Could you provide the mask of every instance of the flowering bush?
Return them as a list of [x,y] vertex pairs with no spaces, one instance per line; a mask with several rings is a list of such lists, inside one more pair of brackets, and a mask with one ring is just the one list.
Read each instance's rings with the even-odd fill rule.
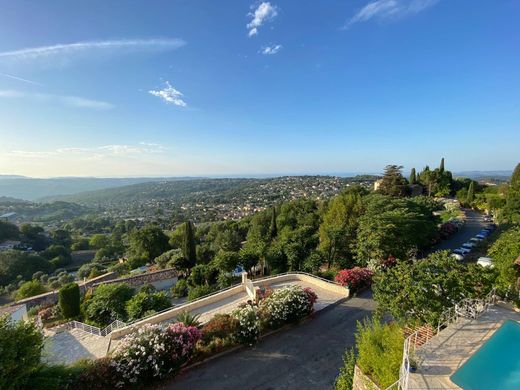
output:
[[246,305],[241,307],[240,307],[233,311],[232,315],[238,322],[236,331],[234,335],[235,340],[239,343],[247,345],[253,345],[258,339],[260,335],[260,320],[258,314],[258,307],[250,305]]
[[113,356],[113,364],[117,372],[121,377],[120,387],[133,383],[151,381],[154,377],[163,378],[167,375],[178,370],[185,363],[189,360],[196,343],[202,336],[201,331],[194,327],[188,327],[181,323],[175,323],[166,328],[156,325],[145,325],[136,332],[125,337],[118,346]]
[[339,283],[343,286],[345,286],[352,290],[357,290],[364,287],[372,285],[372,280],[373,272],[367,268],[356,267],[351,269],[345,269],[338,272],[334,280]]
[[267,298],[260,302],[262,312],[266,314],[266,319],[267,325],[271,328],[275,328],[285,324],[295,322],[309,315],[313,311],[313,306],[317,299],[317,295],[309,288],[303,289],[299,286],[296,285],[276,290]]
[[206,323],[202,329],[203,337],[204,342],[209,343],[212,339],[217,338],[223,339],[232,336],[236,331],[238,327],[238,320],[230,315],[228,314],[216,314],[210,321]]

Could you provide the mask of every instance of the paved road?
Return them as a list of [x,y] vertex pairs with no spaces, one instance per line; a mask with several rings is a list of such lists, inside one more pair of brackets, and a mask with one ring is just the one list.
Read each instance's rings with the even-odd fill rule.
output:
[[366,291],[359,296],[328,307],[316,314],[314,318],[296,327],[268,337],[253,348],[243,349],[216,359],[186,372],[167,384],[162,385],[160,389],[202,389],[206,390],[241,389],[330,389],[342,363],[342,356],[345,349],[354,344],[354,334],[356,327],[356,322],[371,314],[375,307],[370,291]]
[[488,224],[483,221],[483,214],[475,211],[469,210],[465,210],[466,218],[466,222],[462,228],[458,232],[448,239],[443,241],[434,247],[432,251],[445,250],[453,250],[459,248],[463,244],[468,241],[473,237]]

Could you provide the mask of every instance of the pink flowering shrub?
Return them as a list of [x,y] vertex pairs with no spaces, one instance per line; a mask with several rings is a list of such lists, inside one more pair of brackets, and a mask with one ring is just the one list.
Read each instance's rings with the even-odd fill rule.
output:
[[335,281],[339,283],[343,286],[345,286],[354,291],[364,287],[370,286],[372,283],[373,272],[367,268],[355,267],[356,268],[340,270],[335,277]]
[[183,364],[191,358],[195,345],[202,335],[200,330],[192,326],[186,326],[181,323],[175,323],[166,328],[156,325],[145,325],[136,332],[125,337],[118,346],[113,355],[113,366],[120,377],[119,387],[124,387],[130,384],[151,382],[154,378],[163,378],[170,374],[177,372]]

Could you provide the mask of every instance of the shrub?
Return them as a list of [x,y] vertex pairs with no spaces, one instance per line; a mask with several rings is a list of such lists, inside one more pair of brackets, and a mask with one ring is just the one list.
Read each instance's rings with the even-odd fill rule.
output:
[[90,299],[85,298],[82,310],[89,321],[101,326],[105,326],[117,319],[122,320],[126,320],[126,302],[130,300],[133,295],[133,289],[125,283],[115,283],[111,284],[105,284],[101,285],[95,289]]
[[334,386],[335,390],[352,390],[354,374],[354,371],[356,363],[356,357],[354,348],[350,348],[345,351],[343,358],[343,365],[340,369],[340,372],[335,381]]
[[179,298],[184,297],[189,294],[188,293],[188,287],[187,283],[185,279],[180,279],[182,280],[178,280],[176,284],[171,288],[172,294],[174,297]]
[[207,285],[199,285],[201,286],[189,287],[188,300],[191,301],[201,297],[209,294],[215,291],[215,288],[212,287]]
[[8,316],[0,316],[0,389],[18,389],[25,388],[31,375],[39,368],[41,352],[43,347],[43,335],[35,326],[32,322],[19,321],[15,322],[11,321]]
[[369,375],[381,388],[386,388],[396,381],[399,377],[399,371],[402,360],[404,337],[401,328],[395,323],[387,324],[383,324],[377,319],[366,320],[362,323],[358,323],[358,328],[356,336],[356,343],[358,351],[358,356],[357,363],[365,375]]
[[22,284],[16,293],[16,299],[18,300],[38,295],[47,292],[46,288],[42,285],[40,281],[36,280],[32,280]]
[[373,272],[367,268],[354,267],[356,268],[340,270],[335,277],[335,281],[339,283],[343,286],[347,287],[351,290],[355,291],[364,287],[370,286],[372,284],[372,280]]
[[111,358],[106,357],[101,359],[81,361],[74,364],[72,368],[77,368],[80,372],[78,376],[74,378],[73,384],[69,386],[70,389],[79,390],[89,390],[93,389],[102,390],[111,390],[118,386],[120,382],[118,372],[116,371],[116,367]]
[[170,301],[164,292],[149,293],[142,291],[132,297],[126,304],[126,311],[129,319],[134,320],[143,317],[145,313],[153,311],[153,312],[157,312],[166,309],[171,306]]
[[198,314],[194,315],[186,311],[182,311],[177,317],[177,321],[182,323],[187,326],[193,326],[198,328],[201,325],[199,321],[200,315],[201,314]]
[[232,316],[237,320],[237,328],[233,337],[238,343],[250,346],[257,342],[260,335],[260,320],[258,314],[258,308],[250,305],[246,305],[236,309],[232,312]]
[[292,323],[298,321],[307,316],[312,312],[313,306],[317,299],[316,294],[310,289],[303,289],[299,286],[295,285],[276,290],[268,297],[260,302],[260,306],[267,315],[266,319],[269,327],[274,328],[281,326],[287,323]]
[[77,275],[79,279],[83,279],[86,278],[91,279],[91,278],[95,276],[93,275],[100,276],[98,275],[105,271],[105,268],[100,264],[93,262],[89,263],[87,263],[82,265],[79,269]]
[[233,334],[237,331],[238,323],[237,319],[228,314],[216,314],[210,321],[206,323],[202,329],[203,337],[203,341],[208,344],[212,339],[217,338],[223,339],[227,338],[231,338]]
[[78,316],[80,313],[80,293],[79,286],[75,283],[70,283],[62,287],[59,291],[59,305],[64,318],[70,318]]
[[156,325],[145,325],[136,332],[127,336],[121,341],[113,355],[115,369],[121,380],[119,386],[124,388],[125,385],[139,383],[144,384],[149,383],[156,378],[163,378],[172,373],[176,373],[191,357],[196,343],[201,337],[201,333],[196,327],[187,327],[181,323],[175,323],[166,328]]

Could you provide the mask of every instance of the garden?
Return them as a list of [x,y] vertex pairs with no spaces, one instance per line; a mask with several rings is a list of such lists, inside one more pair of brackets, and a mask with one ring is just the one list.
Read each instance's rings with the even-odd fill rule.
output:
[[[11,389],[27,388],[36,389],[111,389],[115,388],[136,389],[143,388],[157,381],[172,377],[188,365],[205,359],[210,356],[241,345],[248,346],[254,345],[264,335],[287,325],[297,323],[308,317],[313,311],[317,296],[311,289],[298,286],[289,286],[280,289],[264,291],[258,302],[249,302],[241,305],[229,314],[217,314],[205,324],[201,324],[196,317],[184,312],[177,318],[178,322],[167,325],[146,325],[121,340],[114,351],[108,357],[92,361],[80,361],[70,366],[51,366],[40,362],[43,338],[39,330],[30,322],[11,323],[6,317],[0,318],[0,348],[8,358],[0,359],[0,388]],[[61,302],[75,302],[80,293],[72,286],[61,294],[68,297]],[[74,315],[78,308],[74,305],[70,307],[66,305],[61,307],[64,313]],[[27,362],[23,365],[13,363],[14,356]],[[104,310],[92,309],[96,312],[106,312],[107,306]],[[116,312],[122,308],[112,307]]]

